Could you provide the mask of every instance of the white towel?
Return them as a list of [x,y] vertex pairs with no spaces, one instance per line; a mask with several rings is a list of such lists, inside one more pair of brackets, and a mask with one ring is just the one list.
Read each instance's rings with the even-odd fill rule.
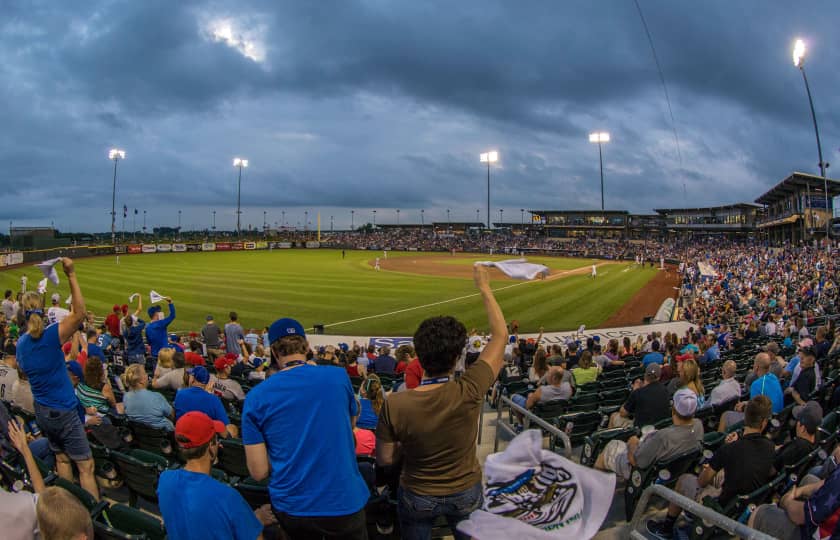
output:
[[50,280],[53,284],[58,285],[59,283],[59,277],[57,272],[54,266],[61,261],[61,257],[55,258],[44,261],[35,265],[37,267],[41,270],[45,277]]
[[135,298],[139,296],[139,293],[135,293],[131,295],[130,295],[129,299],[128,297],[129,302],[133,302]]
[[45,278],[40,281],[39,280],[37,292],[40,294],[44,294],[46,292],[47,288],[47,278]]
[[550,272],[547,266],[532,263],[528,263],[526,259],[514,259],[502,261],[482,261],[474,263],[480,265],[497,268],[511,278],[523,280],[532,280],[539,275],[546,276]]
[[72,295],[69,295],[65,301],[66,306],[67,305],[71,305],[72,303]]
[[153,304],[165,299],[165,296],[162,295],[151,289],[150,294],[150,302]]

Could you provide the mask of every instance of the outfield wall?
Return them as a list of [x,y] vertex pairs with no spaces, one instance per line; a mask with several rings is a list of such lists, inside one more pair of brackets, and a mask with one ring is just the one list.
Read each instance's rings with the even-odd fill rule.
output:
[[[603,346],[611,339],[616,339],[620,341],[625,337],[629,337],[633,342],[638,335],[646,336],[652,332],[661,332],[664,336],[666,332],[676,333],[681,336],[694,325],[685,321],[672,322],[615,328],[599,329],[577,331],[551,332],[544,333],[542,341],[548,345],[564,343],[568,340],[585,340],[590,337],[599,336]],[[388,346],[393,348],[405,344],[412,344],[413,340],[411,336],[394,337],[382,336],[362,336],[328,335],[314,334],[310,327],[307,331],[307,337],[311,345],[315,347],[345,343],[352,346],[353,341],[363,345]],[[537,338],[539,334],[520,334],[520,339]]]

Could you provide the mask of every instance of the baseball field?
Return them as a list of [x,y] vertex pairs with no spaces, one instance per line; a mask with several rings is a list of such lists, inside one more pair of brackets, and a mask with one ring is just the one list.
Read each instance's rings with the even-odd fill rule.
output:
[[[142,293],[144,312],[149,305],[150,289],[172,298],[177,308],[177,318],[170,329],[184,331],[200,329],[208,313],[224,323],[230,310],[238,312],[242,326],[261,328],[282,315],[298,318],[307,329],[323,323],[327,334],[394,336],[411,336],[420,320],[430,316],[445,314],[457,316],[468,327],[483,328],[486,324],[482,303],[476,294],[471,277],[472,263],[478,260],[501,260],[510,257],[404,252],[391,252],[386,260],[380,251],[347,251],[344,259],[340,250],[275,250],[216,253],[179,253],[121,256],[118,263],[114,256],[76,260],[77,272],[88,309],[105,316],[114,304],[127,303],[132,292]],[[508,320],[518,319],[521,332],[536,332],[541,325],[553,331],[574,329],[585,323],[589,327],[640,323],[643,316],[653,314],[661,301],[672,292],[666,273],[654,268],[637,268],[630,264],[574,258],[532,257],[527,260],[548,266],[552,273],[544,280],[514,281],[493,269],[493,287]],[[42,275],[36,267],[26,266],[0,272],[0,288],[19,291],[21,275],[27,275],[29,289],[35,289]],[[58,288],[49,283],[48,293],[60,292],[62,306],[70,291],[60,270],[61,282]],[[380,256],[381,271],[374,270],[374,259]],[[591,278],[591,264],[597,264],[597,278]]]

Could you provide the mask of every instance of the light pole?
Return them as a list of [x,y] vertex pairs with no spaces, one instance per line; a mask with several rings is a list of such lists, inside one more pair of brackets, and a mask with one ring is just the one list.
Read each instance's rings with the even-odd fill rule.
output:
[[398,226],[400,223],[400,209],[396,209],[397,223]]
[[488,151],[488,152],[480,154],[480,162],[487,164],[487,228],[490,229],[490,165],[498,161],[498,151]]
[[285,227],[285,211],[281,211],[281,226],[284,227]]
[[448,207],[446,211],[447,213],[447,220],[448,226],[451,230],[451,227],[450,210]]
[[266,222],[267,215],[267,211],[264,210],[263,212],[264,216],[263,225],[263,229],[264,235],[267,234],[267,220]]
[[305,233],[308,232],[308,211],[305,211],[304,230]]
[[241,187],[242,169],[247,168],[249,163],[247,159],[236,157],[233,161],[233,166],[239,168],[238,177],[237,206],[237,216],[236,227],[237,237],[241,236],[240,235],[240,228],[241,206],[240,207],[241,199]]
[[521,223],[524,227],[524,208],[522,209],[520,209],[521,215]]
[[424,225],[424,209],[421,209],[420,214],[421,212],[421,227],[425,226]]
[[[476,212],[476,221],[477,223],[481,223],[480,218],[480,209],[477,209]],[[489,217],[489,214],[488,215]]]
[[212,212],[212,227],[213,235],[215,236],[216,225],[215,222],[216,212],[214,209]]
[[500,208],[499,210],[500,216],[500,225],[503,225],[503,209]]
[[178,213],[178,226],[179,232],[180,234],[181,222],[181,214],[182,212],[179,208]]
[[[794,46],[793,55],[793,61],[795,66],[799,68],[802,74],[805,85],[810,107],[816,138],[820,170],[824,183],[825,211],[829,214],[829,196],[827,188],[827,180],[825,168],[829,165],[823,161],[820,136],[811,93],[809,85],[804,68],[804,59],[806,51],[806,47],[803,40],[797,39]],[[825,219],[826,246],[829,251],[829,238],[830,216]],[[809,195],[808,206],[809,208],[811,203]]]
[[376,216],[377,210],[373,210],[372,212],[373,216],[373,226],[375,229],[376,225]]
[[114,167],[112,191],[112,209],[111,216],[112,214],[111,235],[112,245],[115,245],[115,192],[117,169],[117,164],[119,160],[125,158],[125,151],[117,148],[113,148],[109,150],[108,158],[114,161]]
[[146,225],[146,220],[147,210],[144,210],[143,213],[143,232],[145,236],[147,228]]
[[354,229],[354,215],[355,211],[353,210],[351,210],[351,233]]
[[589,141],[592,143],[597,143],[599,150],[600,173],[601,185],[601,209],[603,213],[605,208],[604,201],[604,174],[603,167],[602,144],[610,141],[610,134],[607,132],[595,132],[589,134]]
[[330,232],[333,232],[334,228],[334,216],[331,215],[330,218]]

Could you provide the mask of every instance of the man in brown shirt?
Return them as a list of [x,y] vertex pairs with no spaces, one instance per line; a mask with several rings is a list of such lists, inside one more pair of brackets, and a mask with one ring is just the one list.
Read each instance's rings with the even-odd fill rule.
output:
[[377,460],[380,466],[393,465],[401,455],[402,461],[398,507],[402,537],[406,539],[430,539],[433,524],[438,516],[445,516],[456,538],[465,538],[456,529],[456,525],[482,504],[481,471],[476,455],[478,420],[484,397],[503,365],[504,348],[507,342],[507,330],[503,315],[490,287],[487,267],[474,266],[474,277],[476,285],[483,299],[491,332],[491,340],[481,353],[478,360],[457,381],[452,376],[456,361],[463,352],[467,328],[453,317],[435,317],[423,321],[414,335],[414,345],[424,373],[420,386],[413,390],[389,395],[382,410],[377,430]]

